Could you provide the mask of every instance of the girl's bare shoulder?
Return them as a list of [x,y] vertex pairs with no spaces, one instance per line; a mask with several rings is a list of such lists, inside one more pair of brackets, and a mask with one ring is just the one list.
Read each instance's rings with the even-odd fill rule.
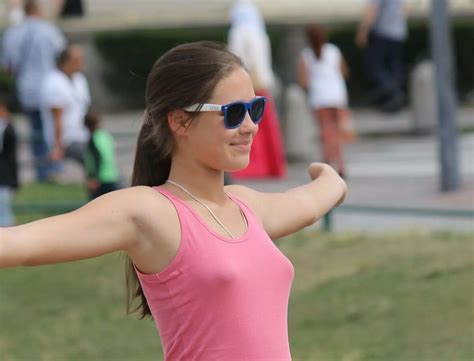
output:
[[174,206],[168,198],[152,187],[144,186],[135,186],[127,189],[121,190],[124,202],[134,208],[132,212],[135,223],[139,230],[139,237],[140,241],[137,247],[129,251],[129,255],[140,269],[147,273],[157,273],[167,264],[171,261],[170,255],[175,255],[179,246],[181,237],[181,229],[178,215]]
[[146,186],[135,186],[127,188],[112,193],[120,193],[115,196],[121,198],[120,203],[122,207],[131,207],[127,211],[131,214],[135,222],[143,232],[153,239],[166,239],[179,231],[179,222],[177,213],[175,208],[171,201],[158,191],[152,187]]
[[104,196],[109,196],[114,204],[115,203],[121,207],[127,208],[135,215],[140,218],[147,218],[152,215],[155,217],[158,216],[163,216],[170,215],[174,208],[168,199],[155,189],[153,187],[145,186],[133,186],[115,191]]

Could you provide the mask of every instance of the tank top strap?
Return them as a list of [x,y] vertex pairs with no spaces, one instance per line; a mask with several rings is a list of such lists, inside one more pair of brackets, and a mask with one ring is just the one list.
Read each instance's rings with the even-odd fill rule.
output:
[[[190,229],[195,229],[204,226],[205,229],[219,238],[230,241],[228,238],[218,234],[207,225],[191,206],[187,204],[181,199],[160,186],[154,187],[153,188],[167,198],[174,206],[177,212],[181,226],[182,235],[189,233]],[[226,194],[240,209],[247,223],[248,229],[246,233],[242,236],[235,240],[240,241],[246,239],[256,231],[263,230],[263,225],[254,212],[246,203],[233,195],[226,193]]]
[[170,201],[173,205],[176,211],[180,225],[183,240],[183,237],[188,235],[189,231],[188,227],[194,227],[190,223],[195,219],[195,215],[188,205],[185,204],[184,201],[167,190],[160,186],[156,186],[152,188],[158,192]]
[[258,228],[263,228],[263,226],[260,220],[251,208],[243,201],[239,198],[226,192],[227,196],[235,203],[239,206],[243,213],[247,221],[249,230],[254,230],[256,226]]
[[187,205],[178,197],[177,197],[173,194],[161,186],[156,186],[152,188],[161,194],[169,200],[174,206],[178,214],[178,217],[182,216],[184,211],[185,212],[190,210],[189,209]]
[[215,233],[205,222],[193,208],[182,199],[175,195],[171,192],[160,186],[154,187],[154,189],[168,199],[172,203],[176,210],[180,224],[182,234],[187,236],[199,229],[203,227],[208,231],[212,233]]

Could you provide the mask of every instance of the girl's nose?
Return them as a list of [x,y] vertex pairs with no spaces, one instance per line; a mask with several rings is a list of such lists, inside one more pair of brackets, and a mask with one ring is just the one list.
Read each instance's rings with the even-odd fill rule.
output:
[[240,132],[245,133],[250,133],[255,134],[258,130],[258,125],[253,122],[248,112],[247,111],[244,119],[239,129]]

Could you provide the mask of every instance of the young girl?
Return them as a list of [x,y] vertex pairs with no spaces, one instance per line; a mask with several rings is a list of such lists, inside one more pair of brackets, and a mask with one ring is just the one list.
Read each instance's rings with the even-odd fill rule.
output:
[[0,267],[28,266],[85,259],[120,250],[129,255],[129,312],[133,301],[138,298],[140,315],[153,317],[160,334],[166,360],[290,360],[287,327],[287,306],[294,268],[287,258],[276,248],[272,240],[287,235],[313,223],[333,207],[342,202],[346,191],[345,183],[334,170],[325,164],[313,163],[307,168],[312,182],[279,194],[262,193],[239,185],[223,186],[223,172],[244,169],[248,165],[251,146],[264,110],[265,99],[255,96],[251,81],[239,58],[227,51],[223,46],[208,42],[197,42],[178,46],[165,54],[154,65],[147,82],[145,119],[139,135],[131,187],[106,194],[70,213],[11,228],[0,229]]
[[84,125],[89,131],[90,138],[84,153],[84,162],[86,174],[86,184],[89,194],[90,199],[94,199],[102,195],[120,188],[119,181],[120,176],[115,154],[115,143],[113,137],[108,131],[101,127],[101,116],[96,112],[91,110],[84,116]]

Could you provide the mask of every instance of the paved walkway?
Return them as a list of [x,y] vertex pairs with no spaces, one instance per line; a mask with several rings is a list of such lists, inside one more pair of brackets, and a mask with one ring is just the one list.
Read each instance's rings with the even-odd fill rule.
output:
[[[354,115],[354,124],[361,135],[359,141],[347,145],[345,151],[346,155],[349,193],[345,205],[349,206],[334,213],[334,229],[338,231],[380,231],[411,227],[431,228],[469,231],[474,233],[473,218],[428,217],[412,214],[394,214],[377,211],[365,212],[354,210],[354,206],[362,206],[474,211],[474,132],[463,132],[459,140],[462,187],[457,191],[445,193],[439,191],[439,171],[436,135],[411,136],[407,134],[411,127],[410,111],[404,111],[393,116],[386,116],[370,110],[355,110]],[[119,164],[125,179],[129,179],[131,175],[136,137],[141,123],[141,111],[116,114],[106,114],[105,119],[106,126],[116,137]],[[308,181],[306,169],[311,159],[290,163],[287,177],[281,180],[246,181],[242,183],[257,189],[267,191],[281,191]],[[32,180],[29,155],[26,142],[22,141],[20,156],[22,181],[26,182]],[[464,108],[459,111],[459,123],[466,129],[474,129],[474,108]],[[74,163],[66,163],[65,181],[81,181],[81,171]],[[23,140],[26,138],[26,123],[20,115],[17,120],[17,127]],[[316,147],[314,160],[319,160]]]

